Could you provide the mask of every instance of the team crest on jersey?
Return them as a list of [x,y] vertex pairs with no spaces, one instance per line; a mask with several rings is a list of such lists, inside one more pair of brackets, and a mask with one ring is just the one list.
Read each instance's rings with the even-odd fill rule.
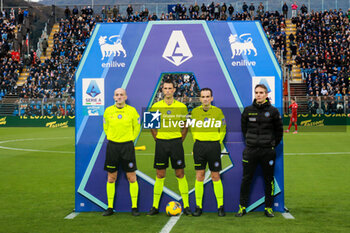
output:
[[122,117],[122,115],[120,113],[118,116],[118,119],[121,119]]
[[170,109],[169,111],[168,109],[167,114],[170,115],[171,113]]
[[271,161],[270,159],[269,164],[271,167],[274,163],[274,161],[272,160]]
[[205,119],[204,117],[204,121],[208,121],[208,120],[207,116]]
[[270,117],[270,113],[269,112],[265,112],[264,116],[265,114],[265,117],[269,118],[267,117]]

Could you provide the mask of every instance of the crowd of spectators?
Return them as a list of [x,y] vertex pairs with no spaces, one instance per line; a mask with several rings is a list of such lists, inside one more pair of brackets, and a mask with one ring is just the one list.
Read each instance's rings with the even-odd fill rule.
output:
[[[337,10],[329,10],[322,12],[316,12],[312,11],[308,14],[300,12],[293,18],[292,22],[296,24],[297,30],[294,40],[297,45],[299,53],[295,57],[296,63],[300,66],[302,74],[302,79],[305,80],[307,87],[307,95],[311,97],[321,97],[309,102],[308,106],[310,112],[320,111],[326,113],[330,112],[335,113],[344,112],[344,96],[350,96],[350,85],[349,81],[350,77],[350,26],[349,22],[350,16],[350,12],[344,12],[341,9]],[[316,102],[315,105],[310,103]]]
[[30,70],[30,73],[19,95],[25,98],[56,98],[69,97],[74,98],[75,92],[74,74],[77,67],[88,42],[91,32],[95,24],[95,19],[90,15],[83,14],[81,15],[75,15],[71,14],[67,19],[62,19],[59,23],[59,32],[55,34],[53,38],[54,40],[53,49],[49,57],[42,64],[39,58],[36,59]]
[[[234,10],[231,4],[228,8],[225,3],[221,5],[219,3],[206,6],[204,4],[200,7],[196,4],[188,8],[188,14],[185,6],[178,4],[176,7],[176,13],[163,14],[159,19],[156,14],[150,15],[147,9],[139,13],[134,11],[131,5],[128,6],[125,16],[121,16],[119,9],[115,6],[112,8],[103,8],[101,14],[93,16],[93,9],[86,7],[79,11],[76,5],[71,11],[67,6],[65,10],[65,19],[61,19],[59,33],[54,35],[54,48],[50,58],[41,63],[39,59],[35,55],[33,50],[30,55],[32,59],[29,77],[23,86],[22,90],[19,94],[20,97],[29,98],[59,98],[67,96],[74,98],[74,82],[73,75],[88,41],[91,32],[96,22],[131,22],[157,20],[196,19],[217,20],[227,20],[229,16],[233,20],[261,20],[264,28],[276,52],[285,51],[285,35],[284,30],[285,22],[283,16],[277,12],[271,13],[262,11],[264,8],[261,2],[256,13],[252,10],[243,8],[241,13],[233,14]],[[192,93],[187,93],[189,97]]]
[[[65,12],[65,18],[60,20],[60,31],[54,35],[54,48],[49,58],[42,62],[36,56],[34,51],[31,51],[30,74],[18,96],[26,98],[51,98],[74,97],[74,80],[73,76],[84,51],[95,23],[100,22],[139,22],[157,20],[233,20],[239,21],[260,20],[272,47],[280,63],[286,59],[286,44],[285,21],[288,14],[288,6],[283,5],[281,13],[277,11],[273,12],[265,11],[262,2],[257,7],[252,3],[248,6],[245,2],[241,9],[234,9],[232,5],[221,4],[212,2],[208,5],[195,3],[187,8],[181,4],[176,5],[174,13],[163,13],[159,17],[154,13],[150,13],[147,8],[140,12],[134,11],[130,4],[124,14],[116,6],[103,8],[100,14],[94,14],[92,7],[85,7],[79,11],[76,6],[72,10],[66,7]],[[302,74],[307,83],[309,96],[332,96],[339,95],[343,96],[349,94],[349,64],[350,54],[349,12],[333,10],[322,12],[309,12],[305,4],[297,11],[298,7],[292,4],[291,8],[294,12],[292,20],[297,26],[297,33],[289,38],[294,49],[292,54],[296,61],[301,67]],[[177,82],[176,98],[187,98],[196,97],[197,87],[192,74],[171,74]],[[13,62],[13,58],[7,58],[5,62]],[[160,98],[161,92],[155,97]],[[9,80],[10,75],[6,75]]]
[[[17,86],[16,84],[20,73],[22,72],[23,64],[20,58],[20,45],[22,41],[22,37],[18,36],[22,25],[28,12],[20,9],[16,10],[12,9],[8,10],[3,10],[0,14],[0,100],[7,94],[17,94]],[[18,29],[16,29],[16,25],[18,25]]]
[[350,113],[350,101],[345,101],[343,100],[345,99],[340,96],[318,96],[320,97],[313,96],[309,96],[308,103],[307,101],[308,107],[308,112],[311,114],[339,114]]
[[20,105],[20,114],[17,108],[14,112],[14,116],[15,115],[21,114],[20,115],[29,117],[32,116],[75,116],[75,113],[74,100],[71,102],[56,100],[58,101],[50,101],[48,102],[44,100],[38,99],[25,99],[19,103]]
[[193,74],[191,73],[171,73],[167,74],[164,74],[161,81],[160,86],[160,88],[158,89],[154,100],[153,103],[157,102],[163,99],[162,88],[163,81],[166,80],[170,79],[174,81],[175,83],[176,90],[174,94],[175,99],[182,102],[187,106],[190,111],[194,108],[199,101],[198,96],[199,98],[199,87],[197,83]]
[[300,14],[292,20],[298,26],[295,38],[299,49],[299,54],[295,57],[296,63],[301,66],[302,78],[307,82],[307,94],[310,96],[334,96],[337,94],[343,96],[350,94],[349,90],[350,66],[350,34],[349,13],[339,10],[331,10],[323,12],[312,12],[309,14]]

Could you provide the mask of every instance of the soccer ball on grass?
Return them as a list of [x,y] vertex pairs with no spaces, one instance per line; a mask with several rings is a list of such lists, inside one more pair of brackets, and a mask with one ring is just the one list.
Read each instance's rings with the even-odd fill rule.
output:
[[168,203],[166,207],[166,214],[169,216],[176,216],[180,215],[182,211],[182,207],[180,203],[175,201],[172,201]]

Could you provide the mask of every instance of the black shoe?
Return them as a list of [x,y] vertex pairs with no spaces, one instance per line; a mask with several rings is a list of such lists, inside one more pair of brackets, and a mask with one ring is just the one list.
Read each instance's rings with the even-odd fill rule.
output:
[[196,217],[198,217],[202,215],[202,207],[201,209],[198,205],[195,210],[195,213],[194,211],[192,215]]
[[187,208],[184,208],[183,213],[188,216],[188,215],[192,215],[192,213],[189,207],[185,207]]
[[103,216],[109,216],[114,214],[113,208],[108,208],[103,214]]
[[159,213],[159,209],[158,209],[154,207],[150,208],[152,209],[146,214],[149,215],[155,215]]
[[132,211],[131,212],[133,216],[140,216],[140,214],[138,210],[138,208],[132,208]]
[[241,217],[245,215],[246,213],[246,207],[244,207],[240,205],[239,204],[239,209],[238,213],[234,216],[239,217]]
[[268,217],[274,217],[274,216],[272,208],[265,208],[265,215]]
[[225,216],[226,215],[224,210],[224,206],[221,206],[218,210],[218,216],[221,217]]

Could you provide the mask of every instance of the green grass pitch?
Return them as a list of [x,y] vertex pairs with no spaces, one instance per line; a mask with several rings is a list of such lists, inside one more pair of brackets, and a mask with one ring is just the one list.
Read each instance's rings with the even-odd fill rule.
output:
[[[76,218],[70,220],[64,219],[74,209],[74,128],[51,129],[47,128],[0,128],[0,232],[142,232],[159,232],[169,219],[163,212],[160,216],[148,217],[144,214],[137,218],[133,217],[128,213],[119,213],[107,218],[96,212],[79,214]],[[296,135],[290,133],[284,135],[285,151],[285,202],[295,220],[285,220],[280,213],[276,213],[276,217],[271,219],[265,218],[261,212],[250,213],[243,217],[238,219],[234,217],[234,213],[229,213],[223,218],[218,218],[216,213],[205,213],[199,218],[182,216],[171,232],[291,232],[349,232],[350,228],[350,174],[349,170],[350,160],[349,128],[341,132],[303,132],[302,127]],[[138,168],[153,178],[156,172],[152,169],[153,157],[152,138],[142,133],[138,145],[147,145],[147,150],[137,152]],[[188,137],[185,142],[186,160],[187,166],[186,171],[187,177],[194,177],[193,162],[191,158],[192,139]],[[177,192],[177,186],[172,169],[168,169],[166,186]],[[142,163],[141,160],[151,160],[150,165]],[[193,188],[194,180],[189,179],[189,185]]]

